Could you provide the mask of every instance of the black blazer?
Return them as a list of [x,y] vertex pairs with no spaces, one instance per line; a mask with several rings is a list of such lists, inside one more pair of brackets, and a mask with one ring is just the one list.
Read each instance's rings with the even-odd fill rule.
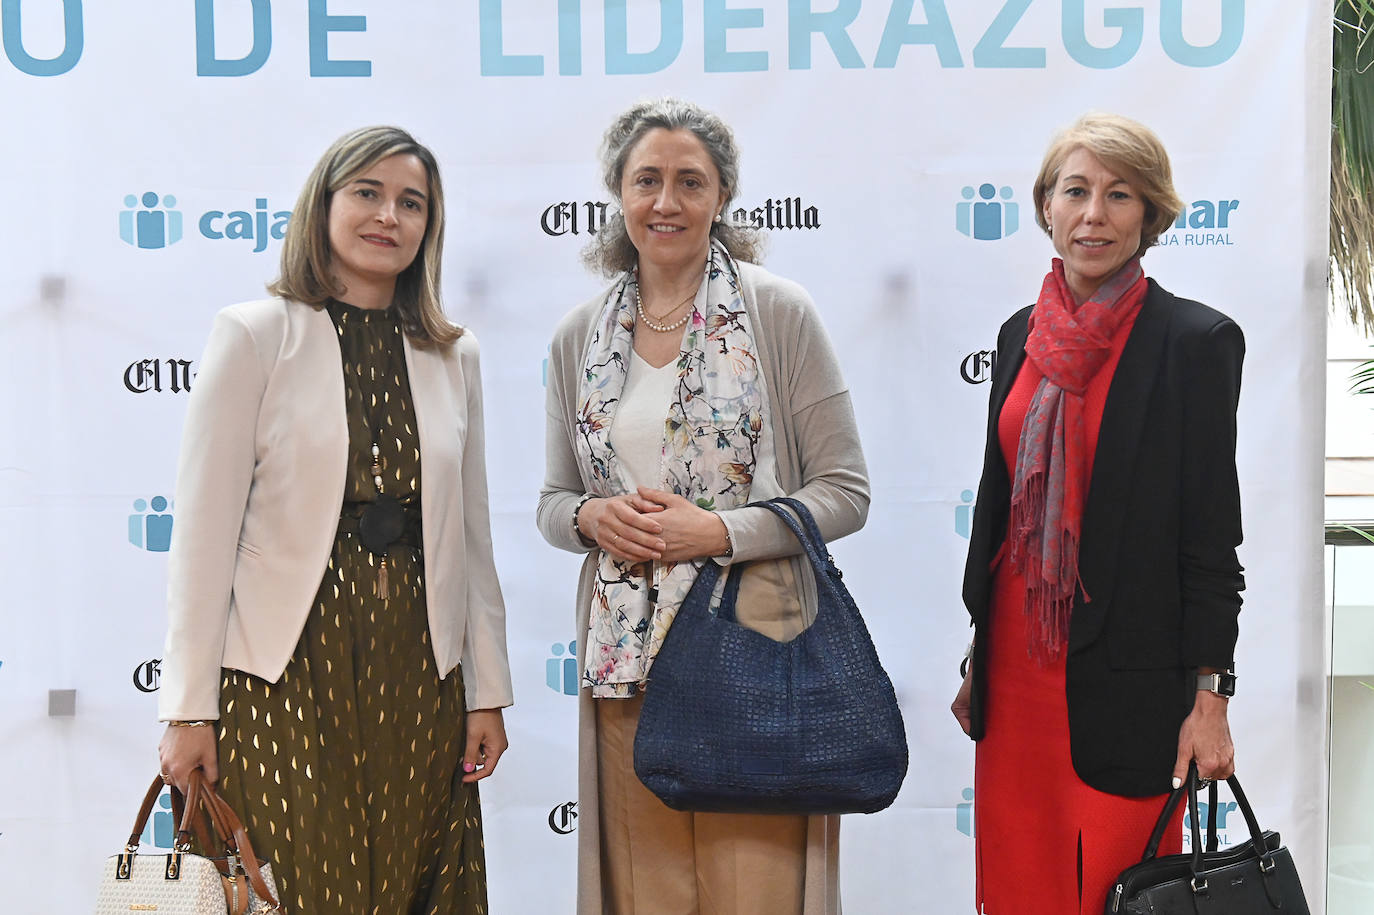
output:
[[[1066,681],[1072,760],[1078,776],[1097,790],[1139,797],[1169,791],[1180,725],[1195,701],[1194,667],[1231,668],[1244,580],[1235,549],[1242,537],[1235,456],[1237,407],[1245,342],[1239,327],[1228,317],[1195,301],[1177,298],[1150,280],[1146,297],[1124,349],[1107,395],[1082,522],[1079,565],[1082,584],[1071,612]],[[1009,473],[997,439],[998,416],[1023,362],[1030,306],[1014,314],[1001,328],[991,389],[984,465],[975,507],[963,592],[975,628],[971,737],[983,737],[991,579],[989,564],[1005,539],[1010,501]]]

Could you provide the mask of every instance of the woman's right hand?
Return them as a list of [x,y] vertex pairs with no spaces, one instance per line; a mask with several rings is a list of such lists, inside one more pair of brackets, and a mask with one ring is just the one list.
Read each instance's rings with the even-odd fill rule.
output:
[[213,722],[208,726],[193,727],[168,725],[159,743],[160,771],[167,783],[173,785],[185,795],[188,785],[189,773],[200,767],[205,782],[213,787],[218,781],[217,746],[216,737],[219,723]]
[[577,516],[579,529],[584,536],[596,542],[599,547],[619,561],[640,562],[660,559],[666,546],[660,535],[663,527],[648,515],[664,510],[662,506],[644,499],[635,492],[607,498],[593,498],[585,502]]
[[970,664],[969,670],[965,675],[951,707],[952,712],[958,721],[965,734],[969,736],[971,729],[971,705],[972,669]]

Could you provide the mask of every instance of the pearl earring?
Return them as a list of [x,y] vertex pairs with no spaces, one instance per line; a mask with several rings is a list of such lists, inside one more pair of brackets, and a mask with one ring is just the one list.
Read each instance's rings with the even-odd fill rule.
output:
[[714,222],[719,224],[722,220],[722,213],[717,213],[714,217]]

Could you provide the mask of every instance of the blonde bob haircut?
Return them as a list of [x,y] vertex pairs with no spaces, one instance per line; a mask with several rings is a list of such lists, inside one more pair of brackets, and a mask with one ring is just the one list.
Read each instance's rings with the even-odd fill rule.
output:
[[1143,255],[1174,222],[1185,206],[1173,186],[1171,165],[1165,148],[1155,133],[1140,123],[1119,115],[1089,112],[1054,137],[1044,157],[1033,191],[1036,221],[1048,236],[1049,228],[1044,215],[1045,202],[1052,197],[1064,161],[1077,149],[1087,150],[1109,169],[1126,179],[1143,199],[1145,210],[1137,256]]
[[423,165],[428,177],[428,217],[424,237],[415,260],[397,277],[394,299],[405,331],[414,341],[452,343],[464,332],[444,315],[441,300],[441,260],[444,232],[443,192],[438,166],[433,153],[402,129],[388,125],[360,128],[339,138],[326,151],[307,178],[287,227],[282,248],[280,277],[267,286],[269,293],[316,306],[345,292],[331,269],[332,253],[329,238],[329,213],[333,194],[379,162],[394,155],[415,155]]

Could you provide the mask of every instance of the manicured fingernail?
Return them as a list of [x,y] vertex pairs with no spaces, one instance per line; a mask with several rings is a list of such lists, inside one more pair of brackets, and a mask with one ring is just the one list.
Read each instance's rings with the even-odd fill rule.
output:
[[463,767],[465,772],[470,773],[475,772],[475,767],[473,763],[469,762],[464,762]]
[[1182,780],[1175,776],[1172,780],[1172,787],[1177,790],[1182,784]]

